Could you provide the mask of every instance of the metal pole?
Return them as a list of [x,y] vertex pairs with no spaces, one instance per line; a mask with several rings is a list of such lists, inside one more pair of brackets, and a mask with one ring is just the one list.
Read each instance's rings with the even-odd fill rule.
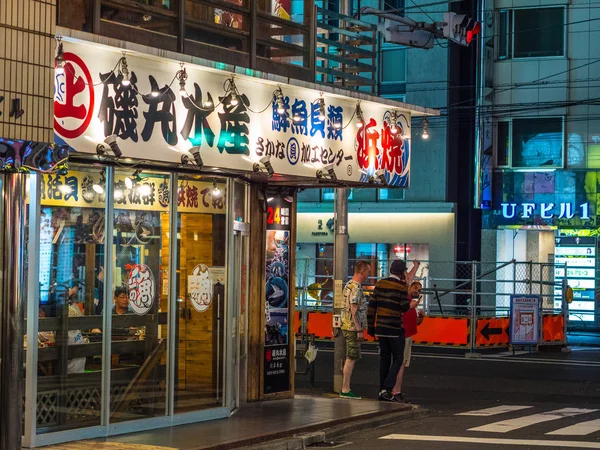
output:
[[105,427],[108,435],[110,420],[112,395],[111,386],[112,348],[112,311],[114,280],[113,244],[114,222],[114,169],[110,166],[105,168],[106,172],[105,193],[104,243],[104,265],[103,320],[102,357],[102,383],[101,406],[101,425]]
[[41,221],[40,208],[41,175],[33,172],[29,177],[30,186],[29,193],[29,236],[27,246],[28,269],[27,296],[27,351],[26,355],[25,404],[24,434],[23,447],[34,447],[36,438],[37,398],[37,370],[33,369],[37,367],[38,353],[38,345],[37,341],[38,331],[38,310],[40,289],[38,282],[39,278],[40,226]]
[[531,296],[532,292],[532,285],[533,283],[531,282],[532,278],[532,271],[533,261],[529,261],[528,265],[528,269],[529,273],[528,276],[528,280],[530,280],[529,287],[529,293]]
[[471,277],[472,289],[471,296],[472,294],[471,307],[471,322],[470,345],[470,351],[472,354],[475,350],[476,345],[477,311],[477,304],[476,299],[477,291],[476,287],[477,279],[477,265],[476,261],[472,261],[472,273]]
[[[342,289],[347,280],[348,270],[348,188],[338,188],[335,192],[335,230],[334,253],[334,315],[340,315],[343,304]],[[338,393],[341,392],[343,377],[342,372],[345,359],[345,341],[343,335],[339,329],[336,329],[334,339],[334,392]]]
[[177,328],[179,319],[177,283],[179,261],[178,254],[178,187],[179,185],[177,173],[172,173],[170,177],[170,181],[171,197],[169,202],[170,206],[169,229],[169,249],[168,262],[169,278],[169,296],[167,340],[168,348],[167,359],[168,363],[167,378],[166,407],[166,416],[173,416],[175,409],[175,394],[177,382],[177,353],[178,337]]
[[26,174],[5,174],[3,194],[4,198],[3,221],[4,234],[3,263],[3,286],[1,304],[1,324],[2,342],[0,370],[1,385],[0,390],[0,449],[21,449],[23,407],[21,402],[23,389],[23,341],[24,309],[23,269],[25,212],[25,188]]

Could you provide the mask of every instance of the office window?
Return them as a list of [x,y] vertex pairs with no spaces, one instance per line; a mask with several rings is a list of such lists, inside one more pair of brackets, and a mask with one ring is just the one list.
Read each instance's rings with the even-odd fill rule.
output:
[[497,158],[497,166],[501,167],[504,166],[508,166],[510,162],[510,122],[497,122],[497,153],[496,151]]
[[564,56],[565,8],[561,7],[553,8],[534,8],[500,11],[498,23],[498,59],[515,58],[530,58]]
[[386,50],[382,51],[382,83],[406,83],[406,57],[407,49],[402,49]]
[[563,146],[564,142],[563,127],[563,118],[559,117],[546,117],[542,118],[513,119],[512,126],[512,168],[550,168],[563,166]]
[[513,11],[507,10],[499,11],[498,30],[498,58],[503,59],[512,58],[512,45]]

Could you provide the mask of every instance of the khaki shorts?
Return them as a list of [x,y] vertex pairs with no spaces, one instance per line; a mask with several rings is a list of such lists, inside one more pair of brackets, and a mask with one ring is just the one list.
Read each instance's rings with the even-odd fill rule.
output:
[[404,363],[405,367],[410,367],[411,355],[412,354],[411,350],[413,338],[411,337],[405,339],[404,350]]
[[358,339],[358,333],[355,331],[342,330],[344,335],[346,343],[346,357],[351,360],[357,360],[361,359],[361,348],[360,343]]

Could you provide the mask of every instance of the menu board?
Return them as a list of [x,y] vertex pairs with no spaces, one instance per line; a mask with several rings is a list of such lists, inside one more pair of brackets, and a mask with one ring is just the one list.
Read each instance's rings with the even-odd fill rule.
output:
[[[555,267],[555,281],[562,281],[566,276],[568,285],[573,289],[574,299],[569,306],[570,314],[569,320],[589,322],[594,321],[595,311],[595,282],[596,260],[596,237],[582,236],[558,236],[555,241],[555,263],[566,267]],[[558,283],[554,293],[555,297],[554,308],[561,308],[562,291]]]

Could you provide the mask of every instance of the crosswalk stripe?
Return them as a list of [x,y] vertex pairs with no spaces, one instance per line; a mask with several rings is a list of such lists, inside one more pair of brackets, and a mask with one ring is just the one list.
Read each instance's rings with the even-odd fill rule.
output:
[[476,416],[485,417],[511,412],[517,411],[525,409],[532,408],[533,406],[507,405],[500,405],[502,406],[493,407],[479,410],[475,410],[456,414],[454,415],[465,416]]
[[496,438],[480,438],[453,436],[438,436],[416,435],[393,434],[381,437],[378,439],[395,440],[435,442],[453,442],[477,444],[487,444],[515,446],[542,447],[550,448],[553,447],[561,447],[583,449],[600,449],[600,442],[569,441],[549,440],[504,439]]
[[558,435],[581,436],[588,435],[598,431],[600,431],[600,419],[596,419],[594,420],[582,422],[563,428],[545,434],[548,435]]
[[502,421],[489,424],[469,429],[469,431],[504,433],[536,424],[560,419],[566,417],[570,417],[597,411],[597,409],[564,408],[558,410],[531,415]]

